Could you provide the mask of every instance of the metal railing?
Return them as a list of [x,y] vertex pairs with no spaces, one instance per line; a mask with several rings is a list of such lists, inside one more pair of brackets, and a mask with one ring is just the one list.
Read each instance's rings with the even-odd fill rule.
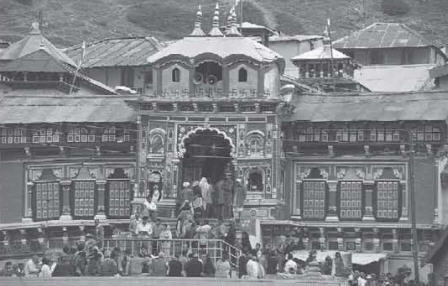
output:
[[208,254],[214,263],[215,263],[226,254],[231,265],[234,269],[238,267],[238,260],[242,253],[240,249],[220,239],[175,239],[167,240],[132,237],[133,238],[119,238],[103,239],[103,248],[110,250],[116,247],[120,248],[121,251],[129,251],[131,255],[136,256],[144,254],[157,256],[162,251],[166,257],[171,257],[185,253],[186,250],[189,253],[198,254],[200,258],[203,254]]

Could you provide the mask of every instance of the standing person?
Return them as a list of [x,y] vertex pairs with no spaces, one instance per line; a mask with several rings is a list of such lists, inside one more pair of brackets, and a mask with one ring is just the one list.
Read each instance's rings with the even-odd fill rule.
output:
[[185,265],[185,272],[187,277],[201,277],[201,273],[203,272],[203,264],[198,260],[198,256],[195,252],[195,254],[193,254],[191,260],[188,261]]
[[324,275],[331,275],[333,266],[333,261],[331,257],[329,256],[328,256],[325,258],[325,262],[322,264],[321,269],[321,273]]
[[206,217],[211,217],[212,201],[211,185],[210,185],[205,177],[202,177],[200,183],[199,181],[199,186],[201,190],[201,193],[203,201],[203,211],[204,209],[203,216]]
[[248,261],[246,265],[247,269],[247,277],[250,279],[258,279],[259,275],[259,267],[258,262],[257,262],[255,257],[250,253],[248,255]]
[[340,277],[346,277],[347,275],[343,259],[340,252],[336,252],[335,255],[335,261],[334,259],[335,267],[335,276]]
[[244,206],[244,202],[246,198],[246,194],[247,192],[246,188],[243,183],[241,178],[237,178],[236,181],[234,200],[233,204],[235,208],[234,213],[234,215],[238,214],[238,218],[240,216]]
[[181,277],[182,275],[183,266],[181,262],[179,260],[179,255],[176,253],[174,257],[169,261],[168,266],[168,275],[166,276],[177,277]]
[[238,263],[238,275],[240,279],[247,275],[247,266],[248,258],[246,253],[244,251],[239,258]]
[[204,276],[209,277],[214,277],[215,275],[215,270],[216,272],[215,266],[214,266],[212,261],[209,255],[207,254],[204,259],[203,270]]
[[203,215],[203,199],[200,193],[196,192],[194,194],[194,199],[192,203],[194,215],[194,219],[197,220],[199,220]]
[[14,272],[13,269],[13,265],[11,261],[7,261],[4,266],[4,267],[1,272],[0,276],[6,277],[10,277],[13,276]]
[[51,278],[52,276],[51,262],[50,261],[48,258],[44,257],[43,259],[42,257],[42,265],[41,270],[39,273],[39,277],[42,278]]
[[217,215],[219,220],[222,220],[224,217],[224,211],[225,205],[224,207],[225,201],[225,187],[226,183],[225,182],[225,178],[221,179],[217,182],[215,187],[216,197],[216,201]]
[[[142,220],[137,226],[137,234],[139,238],[145,239],[149,239],[152,237],[152,233],[153,231],[152,226],[148,221],[149,217],[145,214],[142,219]],[[151,241],[142,241],[142,248],[143,246],[147,249],[148,253],[152,253],[152,245]]]
[[185,266],[188,261],[188,256],[187,258],[188,253],[188,249],[184,249],[182,253],[180,257],[179,256],[179,261],[182,265],[182,275],[185,276]]
[[229,262],[227,253],[223,253],[222,258],[217,261],[216,266],[216,277],[225,278],[230,278],[231,276],[231,267]]
[[136,233],[137,227],[139,220],[139,215],[136,211],[134,215],[131,215],[129,226],[129,232],[134,235]]
[[100,271],[100,275],[103,276],[115,276],[117,273],[118,275],[118,265],[116,261],[111,257],[111,255],[110,251],[105,251],[103,261],[101,262]]
[[87,258],[87,254],[85,250],[84,249],[84,245],[83,243],[79,243],[77,246],[77,252],[76,252],[74,257],[75,265],[75,275],[78,276],[83,276],[86,274]]
[[199,244],[201,248],[206,248],[208,239],[212,228],[211,227],[209,224],[208,220],[204,220],[200,222],[202,223],[201,224],[198,228],[197,226],[196,232],[198,236],[199,240]]
[[169,226],[166,224],[162,224],[161,231],[159,237],[159,238],[161,241],[161,250],[165,255],[169,257],[171,252],[171,247],[172,233]]
[[33,257],[26,262],[24,270],[25,277],[37,277],[40,271],[39,260],[38,256],[34,255]]
[[168,275],[167,274],[167,269],[168,271],[167,263],[165,259],[165,256],[163,252],[160,252],[157,257],[154,258],[151,263],[150,268],[150,272],[151,276],[159,276],[159,277]]
[[99,219],[95,219],[95,237],[97,244],[99,248],[102,248],[102,244],[104,239],[104,228],[103,224],[101,224]]
[[74,276],[76,273],[76,268],[74,256],[71,252],[71,251],[70,247],[64,245],[63,250],[63,254],[60,258],[59,256],[58,262],[55,269],[53,273],[53,276],[59,276],[57,277],[64,276]]
[[152,220],[155,220],[157,216],[157,205],[161,199],[162,198],[162,194],[160,189],[159,188],[159,184],[154,184],[151,189],[149,196],[151,197],[151,201],[150,216]]
[[287,260],[285,264],[284,271],[284,272],[288,274],[296,274],[297,272],[297,265],[295,261],[293,259],[293,255],[290,253],[288,253]]
[[223,187],[224,193],[224,216],[225,218],[229,218],[233,217],[233,211],[234,189],[233,191],[234,185],[230,173],[227,173],[225,178],[224,181]]
[[88,252],[90,253],[88,258],[87,271],[88,275],[92,276],[96,276],[100,275],[101,262],[102,256],[97,247],[96,246],[92,248],[92,250]]
[[177,197],[176,206],[177,211],[180,212],[180,211],[185,203],[186,201],[191,202],[192,202],[194,197],[193,195],[193,191],[190,187],[190,183],[188,182],[184,182],[183,185],[183,189],[182,189]]

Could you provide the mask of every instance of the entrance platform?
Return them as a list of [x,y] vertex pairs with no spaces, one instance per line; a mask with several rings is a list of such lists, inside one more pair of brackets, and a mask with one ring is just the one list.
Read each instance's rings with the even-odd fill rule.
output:
[[138,277],[121,277],[117,278],[113,277],[57,277],[49,279],[29,278],[4,278],[0,279],[0,286],[21,286],[25,285],[34,286],[70,286],[74,285],[79,286],[105,285],[110,286],[139,286],[143,285],[148,286],[154,285],[159,286],[176,286],[180,285],[187,286],[219,286],[246,285],[267,286],[278,285],[287,286],[291,285],[316,286],[320,285],[329,286],[347,285],[345,283],[337,280],[315,280],[309,279],[291,280],[271,279],[251,280],[212,278],[196,278],[174,277],[162,277],[140,276]]

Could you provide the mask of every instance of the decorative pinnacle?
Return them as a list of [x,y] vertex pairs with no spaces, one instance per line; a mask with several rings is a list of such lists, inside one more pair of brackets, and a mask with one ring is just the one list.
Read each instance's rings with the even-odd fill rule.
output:
[[241,36],[241,34],[238,30],[237,23],[237,16],[235,11],[235,7],[233,6],[230,11],[229,14],[228,22],[231,22],[229,23],[228,23],[230,28],[227,31],[227,36]]
[[213,19],[213,21],[212,28],[209,33],[209,36],[215,37],[219,37],[223,36],[223,35],[219,28],[219,4],[217,1],[215,8]]
[[39,23],[37,22],[33,22],[31,26],[31,29],[30,34],[41,34],[40,28],[39,27]]
[[202,29],[201,27],[202,17],[202,8],[200,4],[198,7],[198,10],[196,14],[196,19],[194,29],[190,35],[193,36],[205,36],[205,34]]

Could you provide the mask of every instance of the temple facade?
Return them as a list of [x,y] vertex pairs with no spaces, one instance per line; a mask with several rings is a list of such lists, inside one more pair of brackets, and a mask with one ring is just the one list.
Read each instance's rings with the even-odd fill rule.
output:
[[143,96],[131,103],[138,111],[141,134],[139,148],[140,177],[144,185],[150,178],[159,177],[162,181],[164,194],[160,206],[161,216],[173,217],[176,198],[184,182],[191,183],[205,177],[212,185],[228,174],[235,180],[239,178],[247,190],[244,212],[254,211],[258,217],[272,218],[283,206],[283,180],[280,135],[280,125],[279,112],[282,101],[280,94],[280,76],[284,71],[285,60],[279,55],[256,41],[241,36],[236,25],[235,13],[229,16],[229,26],[223,33],[219,28],[219,11],[217,7],[213,20],[213,28],[206,34],[201,27],[201,11],[198,12],[194,33],[147,58],[153,69],[154,93]]

